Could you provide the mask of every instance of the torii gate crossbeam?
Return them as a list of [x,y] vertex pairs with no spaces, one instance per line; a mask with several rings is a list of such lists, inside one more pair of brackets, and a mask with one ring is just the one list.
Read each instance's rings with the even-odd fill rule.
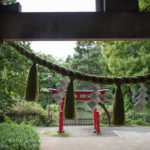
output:
[[[78,96],[74,98],[76,99],[74,100],[79,101],[88,101],[91,99],[89,98],[81,98],[80,95],[88,95],[92,94],[93,90],[76,90],[74,93]],[[95,133],[100,134],[100,124],[99,117],[100,117],[99,113],[97,109],[96,108],[93,112],[94,122],[94,132],[97,132]],[[65,98],[62,98],[61,109],[60,108],[59,121],[59,131],[57,132],[61,133],[64,132],[63,127],[63,119],[64,121],[63,114],[64,106]],[[108,91],[108,89],[103,89],[99,90],[99,92],[101,95],[105,94],[106,91]],[[49,89],[51,93],[52,92],[53,94],[57,94],[57,89]],[[101,97],[100,99],[101,101],[105,100],[104,97]]]

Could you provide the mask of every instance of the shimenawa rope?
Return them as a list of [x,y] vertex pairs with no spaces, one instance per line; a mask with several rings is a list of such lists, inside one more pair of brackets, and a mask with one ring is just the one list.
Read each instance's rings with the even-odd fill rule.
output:
[[134,84],[141,83],[145,82],[150,81],[150,74],[148,74],[132,77],[133,76],[125,77],[115,77],[113,78],[100,76],[90,75],[82,73],[76,71],[70,70],[47,61],[44,59],[40,58],[40,57],[35,55],[35,54],[28,51],[26,49],[19,45],[14,42],[8,42],[8,44],[15,48],[18,51],[23,55],[25,56],[34,62],[56,72],[65,76],[69,76],[71,78],[79,80],[92,82],[94,83],[98,83],[103,85],[120,84]]

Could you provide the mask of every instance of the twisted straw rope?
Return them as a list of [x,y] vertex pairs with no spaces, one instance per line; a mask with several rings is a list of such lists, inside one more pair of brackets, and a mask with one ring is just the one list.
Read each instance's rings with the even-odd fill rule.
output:
[[14,42],[9,42],[7,43],[16,49],[16,50],[26,57],[30,59],[34,62],[58,73],[65,76],[69,76],[70,78],[79,80],[86,81],[90,82],[97,83],[105,85],[118,84],[134,84],[141,83],[145,82],[150,81],[150,74],[148,74],[132,77],[133,76],[125,77],[116,77],[112,78],[100,76],[90,75],[81,73],[76,71],[70,70],[47,61],[44,59],[40,58],[40,57],[35,55],[35,54],[28,51],[26,49],[19,45]]

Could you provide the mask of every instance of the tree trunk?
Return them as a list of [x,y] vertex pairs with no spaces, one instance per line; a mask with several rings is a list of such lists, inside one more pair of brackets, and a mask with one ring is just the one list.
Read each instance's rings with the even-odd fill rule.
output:
[[110,127],[111,125],[111,117],[109,112],[103,103],[99,102],[98,104],[102,107],[106,114],[108,119],[108,123]]

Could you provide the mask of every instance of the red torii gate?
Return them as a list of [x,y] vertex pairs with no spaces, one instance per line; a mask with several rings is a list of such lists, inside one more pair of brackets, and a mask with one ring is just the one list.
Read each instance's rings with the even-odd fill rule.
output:
[[[79,101],[89,101],[91,98],[90,97],[86,98],[81,98],[80,95],[88,95],[92,94],[93,90],[75,90],[75,92],[74,93],[78,96],[74,98],[76,99],[74,100]],[[93,112],[94,122],[94,132],[98,134],[100,134],[101,130],[100,132],[99,117],[99,113],[97,109],[96,108]],[[63,114],[64,106],[65,98],[66,97],[62,98],[61,109],[60,108],[59,121],[59,131],[57,132],[62,133],[64,132],[63,127],[63,123],[64,117],[63,119]],[[108,89],[100,89],[102,90],[97,90],[99,91],[101,95],[105,94],[106,91],[108,91]],[[54,93],[52,94],[57,94],[57,89],[50,89],[50,92]],[[100,97],[100,101],[104,101],[105,99],[104,97]],[[54,99],[53,100],[54,102]]]

